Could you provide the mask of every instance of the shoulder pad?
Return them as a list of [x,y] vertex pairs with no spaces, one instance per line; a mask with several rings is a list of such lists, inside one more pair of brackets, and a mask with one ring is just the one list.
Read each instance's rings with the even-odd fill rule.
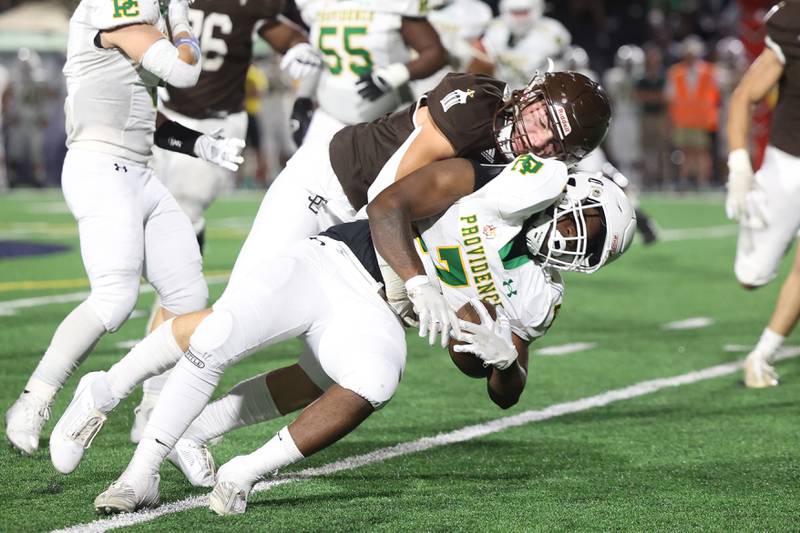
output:
[[99,30],[107,30],[133,24],[147,24],[156,25],[161,17],[158,0],[85,0],[90,14],[90,21],[93,27]]
[[567,167],[563,162],[553,159],[543,159],[530,155],[521,155],[512,162],[496,177],[472,195],[488,200],[495,205],[500,216],[510,224],[520,224],[530,216],[547,208],[561,197],[568,180]]
[[378,12],[394,14],[409,17],[426,17],[429,11],[429,0],[356,0],[356,3],[364,4],[364,6]]

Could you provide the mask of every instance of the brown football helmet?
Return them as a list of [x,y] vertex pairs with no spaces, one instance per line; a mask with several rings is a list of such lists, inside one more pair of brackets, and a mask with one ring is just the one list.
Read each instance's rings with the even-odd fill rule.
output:
[[[556,148],[556,158],[570,165],[578,162],[601,143],[608,130],[611,114],[609,98],[601,86],[584,75],[576,72],[544,72],[536,75],[524,89],[513,91],[508,99],[498,110],[495,122],[495,138],[498,148],[510,159],[528,152],[537,154],[525,130],[522,115],[523,109],[542,99],[546,106]],[[515,150],[515,145],[524,149]]]

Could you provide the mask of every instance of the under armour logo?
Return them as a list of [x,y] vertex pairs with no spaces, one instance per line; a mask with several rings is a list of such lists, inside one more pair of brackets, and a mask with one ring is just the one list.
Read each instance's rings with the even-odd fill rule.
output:
[[513,279],[503,280],[503,285],[507,293],[507,296],[510,297],[517,294],[517,290],[515,290],[512,286],[514,281]]
[[114,163],[115,170],[118,171],[123,170],[126,174],[128,171],[125,165],[121,165],[117,163]]
[[308,199],[310,203],[308,207],[314,214],[318,214],[321,207],[327,203],[327,199],[319,195],[309,196]]

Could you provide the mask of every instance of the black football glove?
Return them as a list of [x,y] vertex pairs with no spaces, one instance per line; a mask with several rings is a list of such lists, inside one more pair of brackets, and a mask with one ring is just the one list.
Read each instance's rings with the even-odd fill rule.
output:
[[409,81],[410,74],[406,66],[400,63],[396,63],[384,67],[378,68],[370,72],[361,75],[356,85],[359,93],[361,97],[367,100],[372,101],[376,100],[385,94],[403,85]]
[[298,147],[301,145],[309,127],[313,114],[313,103],[311,99],[306,97],[300,97],[295,100],[290,118],[289,124],[293,140]]

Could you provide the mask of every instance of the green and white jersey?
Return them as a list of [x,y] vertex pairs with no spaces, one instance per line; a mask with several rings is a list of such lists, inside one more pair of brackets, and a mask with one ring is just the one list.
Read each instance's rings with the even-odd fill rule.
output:
[[65,103],[67,142],[68,148],[77,148],[106,153],[144,163],[150,158],[156,115],[154,100],[155,88],[159,82],[157,77],[143,69],[118,49],[104,49],[99,46],[100,31],[133,24],[152,24],[162,31],[166,30],[165,22],[160,13],[158,0],[82,0],[70,20],[67,59],[63,70],[67,85],[67,95]]
[[537,265],[524,251],[516,254],[511,249],[526,250],[522,231],[525,220],[553,204],[562,195],[568,179],[566,166],[559,161],[526,155],[519,157],[474,193],[461,199],[436,219],[417,224],[422,234],[416,246],[429,278],[437,281],[452,308],[459,309],[471,298],[478,298],[503,307],[510,316],[513,333],[525,340],[532,340],[544,334],[551,324],[561,303],[564,287],[558,271]]
[[408,2],[349,0],[317,0],[304,3],[300,8],[304,20],[310,27],[309,41],[323,54],[327,69],[323,69],[317,89],[316,97],[320,107],[333,117],[346,124],[353,124],[371,121],[398,108],[402,102],[400,94],[394,90],[371,102],[359,96],[356,85],[360,76],[377,68],[395,63],[408,63],[411,53],[403,41],[400,31],[402,16],[421,16],[416,3]]

